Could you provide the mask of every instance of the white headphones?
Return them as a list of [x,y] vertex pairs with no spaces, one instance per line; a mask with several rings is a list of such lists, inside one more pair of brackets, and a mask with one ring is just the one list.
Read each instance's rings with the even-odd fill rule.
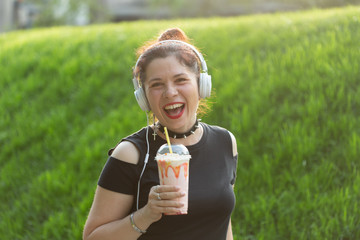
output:
[[[211,75],[208,74],[208,71],[206,63],[201,53],[197,51],[195,47],[185,42],[177,40],[163,40],[165,41],[160,41],[154,44],[153,46],[158,44],[170,42],[179,43],[183,44],[188,47],[192,49],[199,59],[201,64],[201,70],[199,80],[199,92],[200,98],[203,98],[210,97],[211,93],[211,85],[212,87],[211,79]],[[134,94],[137,101],[140,107],[143,111],[149,111],[151,110],[147,99],[144,90],[139,84],[139,83],[135,74],[134,75],[132,81],[133,81],[134,87],[135,89]],[[140,59],[141,59],[142,55],[141,54],[137,61],[134,68],[134,72],[135,72]]]

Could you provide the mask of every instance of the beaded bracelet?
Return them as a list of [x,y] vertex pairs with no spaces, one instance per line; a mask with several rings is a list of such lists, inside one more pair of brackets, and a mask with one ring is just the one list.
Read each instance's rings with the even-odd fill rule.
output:
[[130,220],[131,224],[134,229],[135,230],[140,233],[143,234],[147,233],[146,232],[146,230],[142,230],[137,227],[134,222],[134,213],[131,213],[130,218]]

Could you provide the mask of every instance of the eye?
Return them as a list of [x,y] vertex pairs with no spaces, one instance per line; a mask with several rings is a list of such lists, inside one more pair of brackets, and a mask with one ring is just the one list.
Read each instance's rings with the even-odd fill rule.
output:
[[187,81],[187,79],[185,78],[180,78],[176,79],[177,84],[178,83],[181,83]]
[[162,86],[162,82],[154,82],[150,84],[150,88],[154,88]]

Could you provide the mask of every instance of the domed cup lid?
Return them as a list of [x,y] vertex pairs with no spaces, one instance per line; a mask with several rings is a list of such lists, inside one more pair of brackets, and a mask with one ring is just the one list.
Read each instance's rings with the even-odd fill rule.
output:
[[[188,150],[184,145],[180,144],[171,144],[172,151],[174,154],[183,155],[189,155],[189,151]],[[163,154],[161,155],[167,154],[171,153],[170,152],[168,144],[163,144],[159,149],[157,153],[158,154]]]

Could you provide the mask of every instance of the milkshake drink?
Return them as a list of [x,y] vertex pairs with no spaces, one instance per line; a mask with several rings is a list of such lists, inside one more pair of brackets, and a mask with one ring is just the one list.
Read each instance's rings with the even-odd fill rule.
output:
[[161,185],[175,185],[180,187],[182,192],[183,191],[187,194],[177,200],[185,204],[184,205],[177,214],[187,214],[188,206],[188,202],[189,168],[189,161],[191,157],[189,154],[188,149],[183,145],[171,145],[172,153],[170,153],[168,144],[163,144],[159,149],[155,158],[157,161],[159,177]]

